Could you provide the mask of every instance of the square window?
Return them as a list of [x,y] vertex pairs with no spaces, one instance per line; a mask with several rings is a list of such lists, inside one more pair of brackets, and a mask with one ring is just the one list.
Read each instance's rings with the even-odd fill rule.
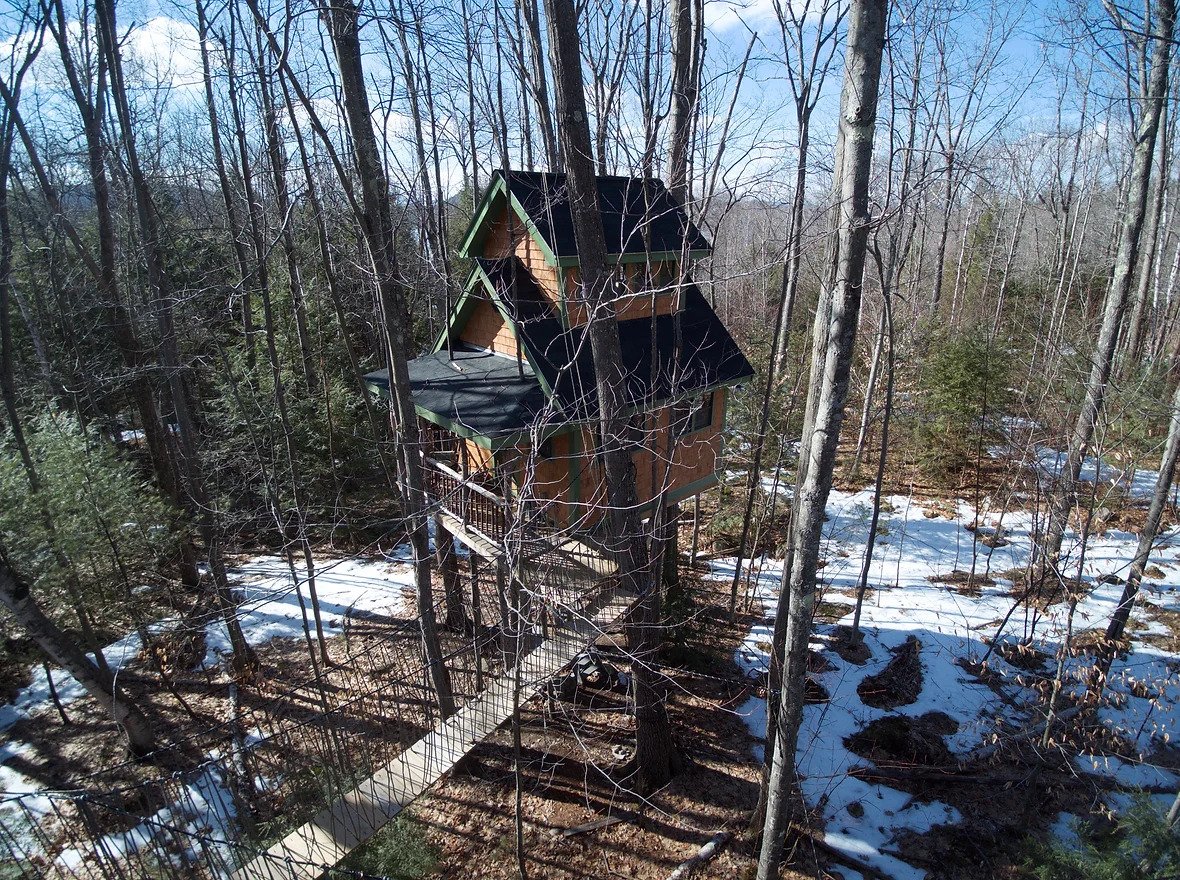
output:
[[690,402],[687,415],[680,424],[677,436],[680,437],[701,431],[711,426],[713,422],[714,396],[713,391],[695,398]]

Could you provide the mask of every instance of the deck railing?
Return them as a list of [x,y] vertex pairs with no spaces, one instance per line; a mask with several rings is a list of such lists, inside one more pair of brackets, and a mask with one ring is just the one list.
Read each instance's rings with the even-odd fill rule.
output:
[[463,475],[448,465],[428,455],[423,455],[424,469],[424,486],[428,495],[444,510],[452,515],[467,527],[475,530],[494,544],[501,544],[507,532],[508,514],[508,501]]
[[591,540],[587,534],[578,535],[544,522],[543,514],[536,510],[522,522],[514,517],[529,509],[527,502],[513,509],[513,503],[438,460],[424,454],[424,487],[431,501],[458,521],[466,532],[473,533],[494,547],[496,556],[503,555],[510,522],[517,522],[524,526],[523,533],[514,537],[525,539],[514,564],[515,575],[526,587],[528,604],[538,602],[560,616],[575,615],[614,583],[613,571],[595,570],[595,561],[600,569],[606,556],[583,542]]

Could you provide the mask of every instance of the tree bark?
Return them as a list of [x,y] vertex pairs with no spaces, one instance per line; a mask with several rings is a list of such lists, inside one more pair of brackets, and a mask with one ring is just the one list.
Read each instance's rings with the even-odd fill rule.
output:
[[558,131],[564,160],[582,283],[581,294],[591,315],[588,329],[596,380],[596,394],[606,489],[608,544],[617,559],[619,582],[639,596],[627,629],[631,648],[636,722],[636,786],[645,793],[663,785],[679,770],[680,762],[663,701],[655,687],[654,665],[656,658],[659,591],[654,582],[638,509],[635,468],[628,443],[626,382],[614,303],[610,298],[606,265],[607,251],[598,204],[593,155],[582,78],[577,17],[573,0],[545,0],[558,115]]
[[768,785],[767,812],[757,874],[759,880],[777,878],[789,821],[798,732],[802,716],[808,640],[815,595],[817,566],[825,508],[832,481],[837,442],[845,406],[853,345],[855,339],[870,222],[868,194],[881,67],[888,13],[888,0],[854,0],[849,7],[844,81],[841,102],[837,168],[840,194],[835,284],[831,294],[830,323],[826,331],[813,417],[800,448],[801,463],[807,462],[797,493],[792,537],[793,551],[788,583],[786,640],[779,706]]
[[351,0],[321,0],[320,11],[329,31],[338,66],[346,119],[351,137],[355,169],[362,196],[359,219],[376,284],[389,364],[389,379],[395,423],[400,434],[399,459],[403,496],[414,562],[420,630],[429,671],[441,715],[445,718],[455,713],[455,705],[449,673],[445,665],[438,634],[432,592],[427,524],[418,423],[410,389],[408,369],[407,314],[395,247],[388,187],[373,125],[364,75],[359,34],[358,9]]
[[70,673],[94,699],[104,707],[123,731],[131,751],[137,757],[145,757],[156,750],[156,741],[153,727],[141,710],[129,702],[118,688],[111,673],[92,662],[77,644],[58,628],[45,614],[31,595],[28,585],[12,569],[2,548],[0,548],[0,602],[50,659]]
[[1122,595],[1108,625],[1095,669],[1100,674],[1098,688],[1102,687],[1129,619],[1154,542],[1157,536],[1174,478],[1180,451],[1180,383],[1173,393],[1168,435],[1151,501],[1137,548],[1131,564]]
[[159,358],[167,378],[174,412],[177,420],[180,468],[184,476],[190,512],[198,518],[206,545],[213,584],[210,597],[219,608],[233,649],[235,667],[242,674],[254,667],[254,656],[241,630],[221,555],[221,527],[205,483],[198,445],[190,395],[181,363],[179,343],[174,320],[171,289],[162,258],[159,220],[149,187],[138,158],[132,121],[123,75],[115,13],[114,0],[97,0],[98,42],[109,71],[110,89],[123,142],[151,298],[160,335]]
[[1156,139],[1163,106],[1168,97],[1169,67],[1175,16],[1175,0],[1162,0],[1155,7],[1156,17],[1151,38],[1150,75],[1140,102],[1142,110],[1132,155],[1126,211],[1120,232],[1112,277],[1104,302],[1102,324],[1092,358],[1084,401],[1071,436],[1066,459],[1049,505],[1049,520],[1041,550],[1043,566],[1057,567],[1070,512],[1074,504],[1080,472],[1098,421],[1103,411],[1121,325],[1136,267],[1150,186]]

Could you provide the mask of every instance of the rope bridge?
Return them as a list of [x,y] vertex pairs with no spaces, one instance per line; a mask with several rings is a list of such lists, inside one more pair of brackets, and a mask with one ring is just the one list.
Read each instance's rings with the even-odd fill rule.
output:
[[625,615],[636,597],[617,587],[605,588],[596,602],[582,615],[570,617],[551,629],[551,634],[513,669],[493,681],[482,693],[325,810],[234,873],[234,880],[297,880],[320,877],[436,783],[446,776],[473,748],[512,716],[514,708],[534,695],[605,630]]

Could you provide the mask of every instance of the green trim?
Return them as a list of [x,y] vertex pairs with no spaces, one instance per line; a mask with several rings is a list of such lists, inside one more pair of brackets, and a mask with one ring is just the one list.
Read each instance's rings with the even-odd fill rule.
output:
[[[504,178],[497,178],[496,183],[485,192],[479,206],[473,215],[459,249],[459,255],[466,258],[471,256],[471,248],[476,243],[477,233],[484,232],[484,224],[488,214],[492,209],[497,197],[502,194],[504,187]],[[482,245],[482,235],[478,242]]]
[[558,288],[558,300],[561,320],[564,328],[568,330],[570,327],[570,322],[567,302],[566,285],[566,276],[565,267],[558,264],[556,268]]
[[478,266],[474,266],[463,293],[452,308],[451,312],[443,329],[439,334],[430,352],[435,353],[446,347],[448,335],[457,327],[461,329],[463,325],[460,321],[469,316],[469,312],[472,307],[473,291],[478,281],[482,281],[485,287],[492,293],[490,281]]
[[[536,244],[541,248],[548,265],[558,267],[578,266],[581,260],[577,255],[558,258],[537,228],[535,220],[526,212],[514,193],[509,190],[505,180],[502,176],[497,178],[495,184],[485,192],[478,208],[474,213],[459,248],[460,257],[471,258],[474,247],[481,246],[486,236],[486,225],[489,215],[505,196],[509,196],[511,206]],[[607,254],[607,264],[658,261],[691,261],[706,258],[711,252],[712,248],[702,248],[684,252],[680,250],[616,254]]]
[[489,449],[495,449],[496,445],[493,439],[480,434],[446,417],[415,405],[416,413],[423,419],[446,429],[459,436],[472,441],[482,447]]
[[479,247],[482,251],[482,245],[487,233],[486,227],[489,216],[508,195],[507,201],[525,229],[544,255],[548,266],[558,266],[558,260],[550,247],[538,230],[535,220],[529,216],[516,196],[507,189],[504,178],[500,177],[496,181],[495,185],[485,192],[479,208],[473,216],[458,252],[462,257],[471,258],[473,248]]
[[541,250],[545,257],[547,265],[554,266],[558,265],[558,259],[539,231],[534,220],[528,215],[514,193],[511,193],[511,202],[513,209],[532,238]]
[[[720,470],[679,488],[664,493],[664,503],[666,507],[705,491],[719,484],[720,480]],[[653,498],[638,507],[637,514],[641,517],[651,514],[655,509],[657,499]]]
[[[686,253],[682,251],[660,251],[614,254],[607,254],[607,265],[652,262],[683,261],[687,262],[706,258],[711,252],[710,248],[690,250]],[[574,267],[580,265],[580,259],[578,255],[560,257],[555,264],[560,267]]]

